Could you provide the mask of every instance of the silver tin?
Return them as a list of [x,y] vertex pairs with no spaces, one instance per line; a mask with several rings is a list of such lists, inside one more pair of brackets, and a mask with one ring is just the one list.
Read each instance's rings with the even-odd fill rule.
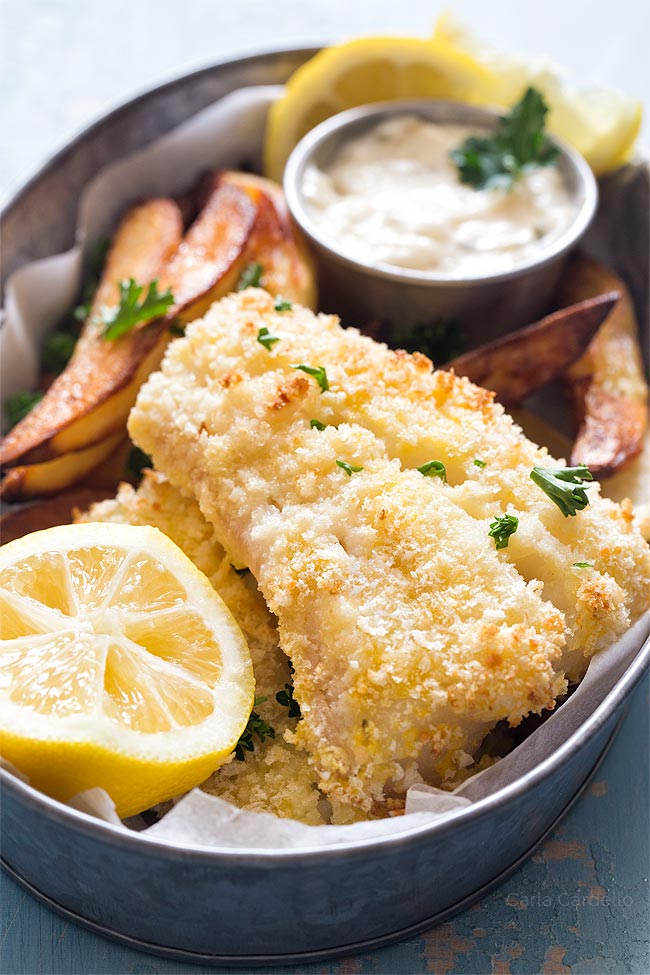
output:
[[[190,849],[155,841],[144,834],[127,833],[53,801],[8,774],[2,772],[2,855],[4,866],[32,892],[69,917],[135,947],[195,962],[236,965],[305,962],[375,947],[416,933],[471,903],[527,855],[564,812],[597,765],[622,716],[631,692],[650,663],[650,641],[646,641],[627,670],[618,676],[605,699],[556,753],[521,779],[438,825],[414,828],[395,837],[318,850],[239,851],[231,849]],[[78,196],[99,167],[146,144],[214,100],[241,86],[282,82],[313,50],[272,52],[227,62],[196,72],[134,99],[91,127],[55,157],[16,195],[3,216],[4,275],[26,261],[56,253],[72,245]],[[638,166],[601,186],[604,204],[591,236],[594,250],[604,252],[619,270],[637,269],[629,276],[642,322],[647,314],[647,168]]]

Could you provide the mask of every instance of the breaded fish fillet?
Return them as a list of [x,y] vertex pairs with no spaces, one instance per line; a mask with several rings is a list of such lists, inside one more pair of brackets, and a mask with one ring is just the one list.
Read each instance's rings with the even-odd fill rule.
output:
[[256,697],[267,697],[255,710],[275,729],[275,739],[255,740],[255,752],[246,754],[245,762],[234,760],[218,769],[202,786],[204,790],[229,801],[240,807],[295,819],[314,825],[323,825],[322,796],[317,787],[317,774],[308,764],[307,755],[283,737],[285,731],[293,731],[297,719],[288,717],[288,709],[276,702],[275,695],[290,679],[287,659],[278,646],[275,622],[250,575],[240,576],[232,567],[212,528],[202,516],[195,502],[184,497],[159,474],[147,470],[138,491],[125,484],[121,485],[116,498],[95,504],[75,520],[156,526],[169,536],[207,576],[215,589],[227,604],[247,638],[256,677]]
[[[503,717],[516,724],[524,715],[550,707],[566,686],[565,671],[575,678],[585,670],[585,654],[611,642],[647,604],[648,551],[625,511],[591,493],[592,506],[569,520],[528,477],[533,465],[553,466],[547,452],[530,443],[486,391],[447,373],[433,373],[426,357],[392,351],[331,319],[300,309],[278,313],[266,292],[252,290],[222,300],[169,349],[161,370],[143,388],[128,424],[133,438],[178,487],[194,496],[233,560],[250,567],[278,621],[281,646],[295,666],[294,686],[303,714],[294,738],[312,755],[324,791],[368,809],[418,763],[443,781],[466,763],[488,730]],[[487,532],[492,518],[505,513],[519,515],[519,530],[499,552]],[[445,463],[447,482],[416,470],[433,459]],[[573,569],[573,561],[594,561],[594,569]]]

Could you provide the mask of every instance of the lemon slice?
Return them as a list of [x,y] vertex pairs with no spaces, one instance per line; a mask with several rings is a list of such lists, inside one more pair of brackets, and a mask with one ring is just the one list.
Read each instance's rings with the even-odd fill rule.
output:
[[254,679],[247,645],[228,609],[205,577],[174,543],[155,528],[93,523],[57,527],[27,535],[0,548],[0,746],[1,754],[45,793],[64,801],[83,789],[99,785],[109,792],[121,817],[132,815],[199,784],[230,755],[246,725],[253,701]]
[[545,59],[523,60],[496,49],[480,40],[450,13],[443,13],[436,24],[433,41],[450,54],[464,54],[473,58],[488,71],[492,79],[482,90],[483,102],[511,107],[521,96],[526,86],[533,85],[543,93],[550,109],[547,121],[549,131],[576,148],[588,161],[596,175],[603,175],[621,166],[631,155],[642,123],[642,107],[640,103],[621,94],[600,89],[574,90],[566,84],[557,69]]
[[430,97],[470,102],[480,100],[482,88],[493,83],[489,72],[467,53],[421,39],[392,37],[361,38],[324,49],[299,68],[290,78],[284,95],[271,107],[265,142],[265,170],[272,179],[281,181],[287,158],[298,141],[312,128],[327,118],[341,111],[367,103],[403,98]]

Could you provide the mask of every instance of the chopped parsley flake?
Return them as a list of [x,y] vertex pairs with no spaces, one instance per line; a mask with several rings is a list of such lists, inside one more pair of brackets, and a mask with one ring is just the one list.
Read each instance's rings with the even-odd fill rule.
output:
[[354,473],[362,471],[364,468],[360,466],[353,465],[341,460],[336,459],[337,466],[344,470],[347,475],[350,476]]
[[277,312],[283,312],[291,310],[293,306],[291,301],[282,298],[278,296],[275,301],[274,306],[274,310]]
[[30,392],[28,391],[22,391],[7,397],[4,402],[4,408],[9,427],[12,428],[18,424],[33,408],[43,398],[43,393],[39,391]]
[[517,531],[519,520],[516,516],[507,514],[502,516],[496,516],[490,525],[490,529],[488,535],[495,539],[495,545],[497,550],[507,548],[509,543],[509,538]]
[[283,689],[276,694],[276,701],[281,705],[288,708],[288,718],[301,718],[301,712],[300,707],[294,696],[294,688],[292,683],[285,683]]
[[326,371],[324,366],[311,366],[304,364],[296,364],[291,367],[300,370],[316,379],[320,387],[322,393],[330,389]]
[[438,477],[445,483],[447,479],[445,466],[441,461],[435,460],[431,460],[416,469],[424,476]]
[[310,419],[310,427],[317,430],[321,431],[325,430],[327,425],[323,423],[316,419]]
[[260,327],[256,340],[270,352],[274,344],[280,341],[280,338],[270,334],[267,327]]
[[578,510],[584,509],[589,503],[589,499],[586,493],[584,482],[593,480],[592,474],[586,466],[582,465],[572,468],[545,468],[535,467],[529,476],[560,509],[565,517],[574,516]]
[[152,468],[153,464],[151,458],[143,451],[134,445],[129,454],[126,463],[125,473],[133,479],[137,481],[141,479],[142,473],[145,468]]
[[[275,729],[270,725],[254,710],[252,710],[245,729],[238,742],[235,749],[235,758],[240,761],[245,761],[245,751],[253,752],[255,745],[253,737],[255,734],[261,743],[267,738],[275,738]],[[266,697],[255,698],[253,704],[253,708],[267,701]]]
[[264,272],[264,268],[262,264],[258,262],[252,262],[244,269],[236,286],[236,291],[242,291],[250,287],[260,287],[262,277]]
[[476,467],[483,468],[486,466],[486,462],[483,461],[479,459],[475,459],[474,458],[473,463]]
[[594,563],[587,561],[582,562],[576,562],[572,563],[572,567],[583,568],[594,568]]

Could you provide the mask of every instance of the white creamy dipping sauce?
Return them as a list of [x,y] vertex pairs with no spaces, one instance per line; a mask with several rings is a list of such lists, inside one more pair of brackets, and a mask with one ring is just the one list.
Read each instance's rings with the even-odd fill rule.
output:
[[305,171],[302,186],[304,205],[321,232],[341,253],[367,264],[438,272],[460,277],[503,272],[536,256],[567,229],[577,209],[556,165],[534,168],[524,174],[510,189],[477,189],[461,183],[450,153],[470,136],[484,133],[474,127],[437,124],[411,115],[391,117],[345,145],[326,171],[311,164]]

